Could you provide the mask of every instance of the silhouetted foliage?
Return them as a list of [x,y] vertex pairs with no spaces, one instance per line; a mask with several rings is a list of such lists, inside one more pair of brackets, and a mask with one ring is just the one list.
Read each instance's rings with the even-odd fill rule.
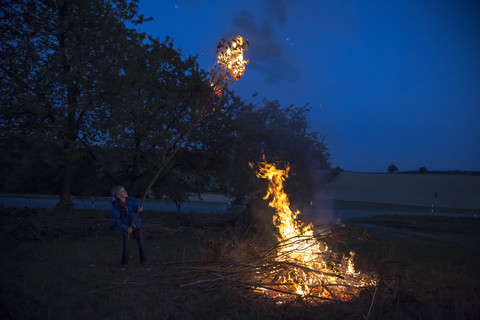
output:
[[[2,1],[0,25],[1,54],[0,59],[0,146],[4,151],[0,156],[1,192],[59,193],[61,205],[69,205],[71,195],[108,195],[111,184],[125,184],[132,195],[140,195],[165,157],[180,144],[200,106],[211,90],[204,71],[199,69],[196,57],[183,58],[169,38],[162,42],[126,26],[136,25],[146,20],[138,11],[137,2],[132,0],[38,1]],[[310,130],[307,119],[309,108],[291,106],[284,108],[276,101],[264,101],[262,106],[246,104],[227,90],[220,105],[210,106],[208,116],[201,119],[179,152],[168,165],[152,190],[155,196],[166,196],[177,202],[184,201],[187,192],[221,191],[236,195],[241,199],[258,189],[258,180],[248,165],[248,161],[260,161],[265,154],[267,161],[288,161],[295,176],[289,179],[293,198],[311,193],[315,183],[312,168],[329,170],[328,153],[323,138]]]
[[1,119],[2,131],[10,132],[14,135],[23,135],[25,140],[38,140],[39,136],[47,141],[51,140],[50,146],[57,149],[57,153],[61,155],[57,170],[61,172],[60,205],[69,205],[75,167],[78,163],[78,151],[81,145],[91,143],[99,138],[95,129],[95,122],[106,115],[104,95],[117,95],[121,93],[115,85],[117,78],[123,67],[124,55],[129,43],[143,37],[135,31],[126,27],[126,23],[137,24],[144,20],[143,16],[137,14],[138,4],[131,0],[39,1],[2,1],[2,19],[0,19],[0,35],[2,50],[0,58],[0,78],[2,79],[0,95]]
[[234,137],[232,151],[232,161],[229,173],[228,186],[231,193],[242,199],[250,194],[256,194],[261,190],[265,190],[264,182],[257,179],[248,165],[249,162],[256,162],[262,160],[287,163],[291,166],[291,171],[295,176],[289,178],[287,186],[292,202],[310,200],[315,188],[317,170],[330,170],[329,155],[323,138],[319,138],[316,132],[311,131],[306,117],[310,109],[306,107],[300,107],[290,106],[282,109],[278,101],[272,101],[264,100],[262,106],[240,104],[237,115],[233,123]]
[[398,170],[397,166],[392,164],[393,165],[388,166],[387,168],[387,172],[391,174],[399,172],[398,171]]
[[326,178],[326,180],[327,182],[332,180],[336,177],[342,172],[344,172],[344,170],[343,169],[339,167],[334,167],[336,168],[331,169],[328,174]]
[[[184,60],[168,38],[163,43],[150,38],[150,43],[138,43],[126,54],[126,63],[118,80],[123,94],[109,97],[108,117],[101,121],[98,130],[105,138],[101,144],[114,151],[97,159],[103,171],[117,180],[124,181],[130,190],[137,193],[148,184],[164,158],[168,155],[180,144],[199,108],[199,101],[208,93],[209,87],[204,74],[199,68],[196,59],[191,57]],[[164,175],[170,174],[173,167],[177,173],[186,167],[174,162],[169,164]],[[182,147],[194,152],[196,147],[192,140]]]

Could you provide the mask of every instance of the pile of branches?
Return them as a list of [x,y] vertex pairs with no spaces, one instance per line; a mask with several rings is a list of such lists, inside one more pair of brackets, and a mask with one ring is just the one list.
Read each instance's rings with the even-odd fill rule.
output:
[[[342,301],[344,297],[338,296],[335,292],[336,287],[348,287],[343,280],[348,280],[349,275],[341,274],[334,271],[328,272],[311,269],[300,262],[282,261],[277,260],[277,252],[283,247],[297,241],[314,240],[331,243],[342,243],[347,234],[352,235],[352,229],[344,226],[337,226],[320,231],[312,237],[316,239],[305,239],[305,237],[297,237],[297,239],[289,239],[288,243],[281,242],[262,247],[258,247],[258,239],[252,238],[242,241],[211,240],[211,244],[204,254],[206,261],[184,265],[176,269],[175,280],[182,288],[193,287],[198,287],[204,291],[220,291],[227,288],[240,290],[242,296],[262,296],[262,292],[268,292],[268,297],[284,302],[289,301]],[[294,285],[292,281],[286,281],[293,269],[300,270],[307,275],[320,274],[338,279],[337,283],[319,283],[317,288],[313,288],[311,292],[322,290],[329,292],[331,297],[325,297],[313,294],[303,295],[299,294],[293,289]],[[319,257],[333,265],[344,255],[328,252]],[[365,237],[365,232],[357,230],[357,238]],[[349,288],[356,292],[368,286],[353,287]]]

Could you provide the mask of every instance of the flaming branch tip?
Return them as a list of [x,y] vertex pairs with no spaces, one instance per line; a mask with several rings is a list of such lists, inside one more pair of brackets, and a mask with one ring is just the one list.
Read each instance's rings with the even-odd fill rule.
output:
[[229,85],[242,77],[249,61],[244,59],[244,53],[249,45],[248,40],[244,40],[241,36],[238,36],[234,39],[226,41],[225,39],[218,43],[217,48],[217,60],[210,74],[210,84],[213,88],[216,94],[221,97],[224,89]]

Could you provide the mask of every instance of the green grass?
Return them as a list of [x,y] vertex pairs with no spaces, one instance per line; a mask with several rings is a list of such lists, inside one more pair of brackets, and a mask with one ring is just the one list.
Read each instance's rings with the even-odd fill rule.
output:
[[388,227],[378,229],[374,227],[369,230],[373,241],[357,242],[357,254],[366,265],[377,269],[379,274],[384,274],[386,283],[393,284],[389,290],[396,290],[395,299],[383,299],[375,305],[375,313],[389,319],[478,319],[480,315],[480,278],[477,273],[480,268],[480,221],[472,218],[457,218],[449,217],[384,215],[358,219],[351,219],[347,223],[356,225],[360,224],[364,227],[373,226]]
[[[430,213],[431,211],[431,206],[410,205],[402,204],[397,204],[374,202],[353,201],[341,200],[334,200],[333,203],[334,208],[339,209],[367,210],[378,211],[403,211],[405,212],[412,211]],[[453,208],[445,207],[437,207],[436,209],[438,213],[461,213],[472,214],[478,213],[478,210],[472,209]]]
[[[260,297],[254,298],[238,288],[220,287],[210,290],[200,286],[180,287],[196,278],[186,278],[183,267],[190,266],[192,262],[212,261],[212,243],[229,241],[235,234],[232,215],[184,215],[179,218],[175,214],[147,212],[143,214],[146,244],[151,270],[145,270],[139,266],[136,248],[131,246],[131,265],[124,271],[119,269],[121,245],[120,238],[116,231],[110,228],[109,213],[102,211],[75,211],[67,213],[38,210],[10,210],[0,207],[1,235],[0,249],[3,254],[0,264],[0,316],[5,319],[271,319],[362,319],[368,312],[372,303],[373,289],[366,291],[350,302],[313,305],[299,302],[279,305]],[[406,234],[371,231],[369,240],[350,239],[347,245],[356,251],[357,268],[376,271],[382,277],[372,309],[370,319],[480,319],[480,281],[478,276],[480,252],[474,230],[460,219],[443,222],[435,221],[416,223],[416,230],[448,234],[447,238],[416,237]],[[459,233],[471,235],[468,242],[457,242],[453,236]],[[417,216],[398,220],[397,226],[412,224]]]
[[418,215],[378,215],[370,217],[350,220],[352,222],[365,223],[375,225],[396,228],[403,228],[415,231],[426,232],[433,232],[453,234],[480,235],[480,219],[457,217]]

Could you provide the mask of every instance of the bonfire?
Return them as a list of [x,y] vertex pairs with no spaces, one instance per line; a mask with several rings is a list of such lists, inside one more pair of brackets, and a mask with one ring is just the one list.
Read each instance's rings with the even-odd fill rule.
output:
[[[249,291],[251,295],[259,295],[280,303],[300,300],[305,302],[346,301],[359,294],[361,290],[376,285],[373,277],[355,270],[353,258],[355,254],[352,250],[346,255],[335,252],[328,247],[326,240],[335,241],[344,237],[350,231],[343,227],[326,227],[316,230],[311,223],[304,223],[298,217],[300,212],[291,210],[287,194],[283,191],[283,183],[288,176],[289,169],[288,165],[283,169],[279,169],[273,164],[262,162],[256,164],[251,163],[250,166],[257,169],[257,177],[268,179],[268,187],[264,200],[270,199],[269,205],[276,210],[272,222],[278,232],[275,243],[262,247],[254,240],[247,238],[241,241],[226,241],[222,244],[216,244],[222,253],[213,260],[195,267],[185,267],[184,272],[185,279],[196,279],[181,286],[202,286],[207,290],[223,287],[234,288],[242,288]],[[240,292],[244,296],[248,295],[244,290]]]
[[268,179],[268,189],[264,199],[270,199],[269,206],[275,209],[273,221],[277,231],[277,243],[258,267],[256,278],[259,283],[253,287],[257,292],[261,292],[269,295],[283,298],[292,295],[329,300],[347,300],[359,293],[361,288],[374,285],[375,281],[367,276],[355,271],[353,258],[355,254],[352,250],[347,256],[333,252],[322,239],[332,231],[323,229],[315,233],[312,223],[305,223],[298,218],[300,211],[293,212],[290,208],[289,198],[283,189],[284,182],[290,169],[288,165],[283,169],[279,169],[273,164],[262,162],[256,165],[249,163],[252,168],[257,166],[257,177]]

